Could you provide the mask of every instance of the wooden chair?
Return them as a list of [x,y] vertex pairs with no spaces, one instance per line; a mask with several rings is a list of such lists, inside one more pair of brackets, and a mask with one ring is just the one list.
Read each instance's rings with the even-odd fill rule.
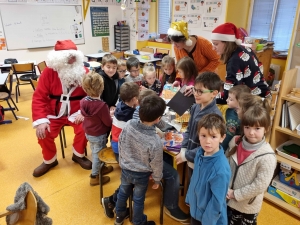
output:
[[[12,69],[9,73],[8,78],[7,76],[6,84],[0,87],[0,100],[4,100],[8,103],[6,104],[10,107],[3,109],[6,111],[10,110],[13,114],[16,120],[18,120],[18,119],[14,111],[15,110],[19,111],[15,103],[11,97],[12,88],[13,80],[13,74]],[[9,101],[9,100],[13,103],[14,107],[12,107]],[[9,82],[7,88],[7,81]]]
[[38,62],[37,66],[40,74],[42,74],[43,71],[47,66],[45,61],[43,61],[39,63]]
[[[157,78],[159,78],[162,64],[161,61],[157,61],[156,64]],[[170,50],[166,49],[162,49],[158,48],[156,49],[156,53],[160,53],[169,55]]]
[[140,49],[140,51],[145,52],[154,53],[154,49],[152,48],[146,47],[144,47]]
[[0,212],[0,218],[6,216],[16,213],[18,214],[15,219],[19,218],[18,219],[14,225],[35,225],[36,220],[37,208],[37,202],[35,197],[32,191],[28,191],[27,195],[26,196],[26,209],[22,210],[23,211],[16,212],[8,211]]
[[124,58],[124,52],[122,51],[118,52],[111,52],[111,55],[115,56],[117,59],[121,59]]
[[[20,91],[19,86],[21,85],[25,85],[30,84],[32,87],[34,91],[35,89],[34,85],[32,81],[33,80],[37,80],[38,76],[36,74],[34,63],[28,63],[24,64],[12,64],[12,70],[16,77],[16,88],[15,86],[16,92],[15,91],[16,97],[16,101],[18,104],[18,96],[20,96]],[[20,74],[20,78],[19,76]]]

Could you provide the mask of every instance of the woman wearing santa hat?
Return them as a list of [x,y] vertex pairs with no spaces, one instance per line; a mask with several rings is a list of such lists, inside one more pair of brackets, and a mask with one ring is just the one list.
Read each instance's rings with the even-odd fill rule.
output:
[[188,26],[187,22],[183,21],[178,21],[176,22],[172,22],[170,27],[168,30],[168,36],[170,40],[174,46],[174,51],[177,62],[182,58],[188,56],[193,59],[195,63],[199,73],[203,72],[208,71],[214,72],[217,68],[219,64],[219,57],[216,53],[211,46],[211,42],[206,39],[202,37],[188,34]]
[[271,97],[270,92],[269,86],[265,81],[263,73],[263,66],[261,62],[259,62],[255,54],[251,48],[241,46],[242,41],[238,37],[238,33],[237,29],[235,25],[231,23],[224,23],[215,28],[212,32],[211,39],[212,39],[213,49],[221,56],[220,58],[226,66],[226,80],[224,84],[224,90],[221,94],[220,98],[217,99],[217,103],[222,104],[226,104],[226,100],[228,97],[228,90],[232,87],[236,85],[242,84],[246,85],[250,88],[253,95],[258,95],[264,98]]

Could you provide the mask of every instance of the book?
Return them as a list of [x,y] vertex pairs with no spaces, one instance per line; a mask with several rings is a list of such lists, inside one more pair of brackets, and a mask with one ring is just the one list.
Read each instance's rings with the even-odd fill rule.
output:
[[280,182],[278,175],[274,178],[273,179],[271,183],[272,186],[290,195],[296,198],[300,199],[300,190],[298,190],[285,184]]
[[282,106],[281,119],[281,123],[280,124],[282,125],[279,125],[283,128],[285,128],[285,115],[286,111],[285,113],[286,108],[285,105],[287,103],[283,103]]
[[300,104],[293,104],[289,106],[288,105],[288,110],[290,126],[290,127],[293,132],[296,128],[299,123],[300,125]]
[[185,96],[184,94],[187,86],[185,84],[174,96],[168,103],[167,105],[173,110],[180,116],[182,116],[191,106],[195,101],[193,95],[189,96]]

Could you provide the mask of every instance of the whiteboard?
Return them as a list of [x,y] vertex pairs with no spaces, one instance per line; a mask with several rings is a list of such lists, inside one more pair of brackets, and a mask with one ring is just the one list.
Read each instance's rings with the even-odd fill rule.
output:
[[84,44],[83,22],[82,17],[81,6],[67,5],[27,5],[23,4],[15,5],[2,5],[1,3],[0,7],[3,26],[7,46],[8,50],[47,47],[54,46],[57,40],[71,39],[75,44]]

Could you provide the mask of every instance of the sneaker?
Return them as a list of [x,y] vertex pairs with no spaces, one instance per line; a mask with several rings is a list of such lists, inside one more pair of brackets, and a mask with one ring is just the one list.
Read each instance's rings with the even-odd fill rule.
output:
[[[92,174],[90,177],[90,186],[94,186],[99,185],[99,175],[93,176]],[[110,177],[106,176],[102,176],[102,183],[103,185],[109,182],[110,181]]]
[[125,215],[124,216],[120,215],[117,215],[116,217],[116,221],[115,219],[114,225],[122,225],[123,224],[125,219],[129,218],[129,213],[130,215],[129,210],[130,209],[126,209]]
[[147,221],[147,225],[155,225],[157,224],[153,221]]
[[114,213],[115,203],[112,201],[110,201],[109,197],[104,197],[104,199],[103,197],[101,201],[102,203],[102,207],[103,205],[105,215],[109,218],[114,218]]
[[102,167],[102,175],[108,174],[109,173],[113,171],[113,168],[110,164],[109,166],[105,165]]
[[165,214],[166,214],[172,218],[173,219],[177,221],[182,222],[188,220],[190,216],[182,211],[179,207],[178,207],[174,209],[167,209],[165,206],[164,210]]

